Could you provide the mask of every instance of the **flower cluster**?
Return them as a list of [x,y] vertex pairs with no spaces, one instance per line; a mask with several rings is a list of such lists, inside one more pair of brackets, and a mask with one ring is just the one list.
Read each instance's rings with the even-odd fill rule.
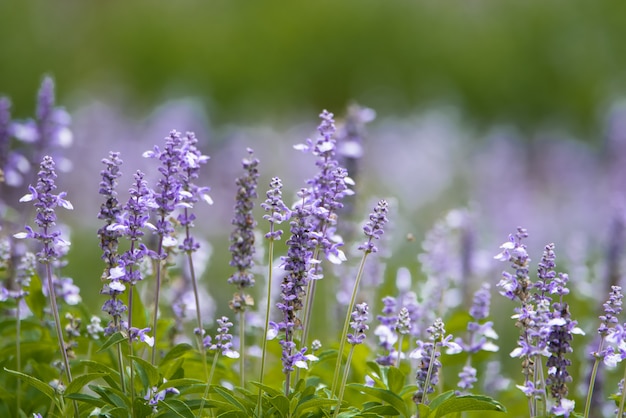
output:
[[352,317],[351,328],[354,330],[353,333],[347,335],[347,342],[353,345],[361,344],[364,340],[366,336],[365,333],[369,328],[369,327],[366,323],[368,319],[368,305],[365,303],[361,303],[356,305],[352,313]]
[[235,213],[232,223],[235,227],[230,237],[231,245],[229,249],[232,256],[230,265],[238,270],[228,279],[228,283],[235,285],[238,290],[230,303],[231,308],[236,312],[243,312],[247,306],[255,304],[250,296],[243,293],[243,289],[254,286],[255,282],[253,274],[251,270],[254,265],[253,258],[255,250],[255,240],[254,229],[257,225],[253,215],[254,201],[257,197],[258,169],[259,160],[254,157],[252,149],[248,149],[249,156],[243,159],[242,164],[246,174],[236,180],[237,191],[235,201]]
[[233,338],[229,331],[233,324],[226,316],[217,319],[218,326],[217,333],[213,340],[210,336],[206,336],[203,341],[204,347],[211,351],[219,352],[222,355],[231,358],[239,358],[239,353],[233,349],[232,338]]

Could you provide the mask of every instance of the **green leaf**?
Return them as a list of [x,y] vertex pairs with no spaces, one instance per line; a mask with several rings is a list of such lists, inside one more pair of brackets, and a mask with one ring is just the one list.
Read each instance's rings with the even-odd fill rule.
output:
[[310,399],[302,402],[297,406],[295,416],[298,416],[304,412],[309,409],[318,408],[324,408],[328,406],[336,405],[338,401],[331,399],[313,398],[315,399]]
[[48,384],[30,375],[15,371],[4,368],[7,373],[20,377],[24,381],[28,383],[48,397],[56,406],[56,407],[60,409],[60,407],[55,389]]
[[405,385],[406,377],[398,368],[392,366],[388,368],[387,377],[387,385],[388,389],[395,393],[400,393]]
[[479,395],[462,395],[464,396],[453,397],[445,401],[434,411],[435,413],[434,418],[439,418],[451,413],[470,411],[491,411],[506,412],[506,408],[501,404],[490,397]]
[[429,404],[429,409],[433,410],[437,408],[444,402],[451,398],[456,396],[455,391],[451,390],[446,392],[442,393],[433,399]]
[[290,404],[288,398],[281,394],[276,396],[267,398],[269,401],[275,408],[282,418],[283,417],[289,415],[289,410]]
[[205,408],[217,408],[219,412],[220,411],[238,411],[240,410],[236,406],[231,404],[231,403],[215,400],[214,400],[209,399],[205,401]]
[[236,406],[240,409],[239,410],[245,413],[249,412],[245,405],[241,403],[239,399],[235,398],[230,392],[225,389],[219,386],[212,386],[213,390],[227,401]]
[[25,302],[29,308],[38,319],[42,320],[44,317],[44,309],[47,305],[47,301],[45,296],[42,290],[42,283],[40,278],[37,274],[36,277],[33,277],[28,288],[26,289],[28,293],[25,298]]
[[168,388],[174,387],[179,388],[187,386],[201,385],[204,386],[207,384],[204,381],[196,379],[186,378],[180,379],[175,379],[163,382],[162,384],[158,386],[157,391],[161,391]]
[[167,399],[160,402],[159,401],[159,405],[163,405],[177,416],[181,418],[194,418],[194,415],[192,411],[183,401],[176,399]]
[[110,336],[104,343],[97,352],[99,353],[105,350],[114,345],[126,340],[126,337],[119,331]]
[[144,386],[149,387],[157,386],[160,380],[160,376],[157,368],[147,361],[139,357],[135,356],[129,356],[130,359],[135,363],[135,367],[137,372],[141,379]]
[[99,395],[104,400],[109,404],[115,407],[119,407],[128,410],[132,407],[130,401],[124,393],[118,390],[114,389],[110,387],[104,387],[96,385],[89,385],[88,387],[93,391]]
[[393,407],[389,405],[379,405],[364,410],[361,412],[366,413],[375,414],[378,416],[395,416],[400,415],[398,411]]
[[429,418],[431,413],[431,409],[426,405],[420,403],[417,406],[419,414],[417,415],[420,417],[427,417]]
[[88,373],[74,378],[72,382],[68,385],[64,393],[65,397],[70,394],[77,393],[88,383],[96,379],[104,377],[104,373]]
[[132,318],[133,324],[129,324],[128,327],[134,326],[138,326],[134,324],[145,324],[149,323],[149,322],[145,307],[141,299],[139,292],[135,289],[132,293],[133,297],[132,302]]
[[346,386],[355,390],[363,392],[383,401],[388,403],[392,406],[401,414],[405,416],[409,416],[410,414],[403,399],[396,394],[386,389],[371,387],[360,384],[350,384]]
[[80,365],[84,366],[91,370],[101,373],[104,380],[112,387],[119,390],[121,389],[120,384],[120,375],[118,371],[104,364],[97,362],[89,360],[80,360]]
[[65,394],[65,398],[73,400],[76,400],[81,402],[90,404],[96,407],[101,407],[105,405],[105,402],[100,398],[95,397],[90,395],[79,393],[73,393],[71,394]]
[[168,352],[161,361],[158,368],[161,368],[165,366],[169,363],[177,359],[193,349],[191,345],[184,343],[182,343],[175,346],[170,350]]
[[218,415],[218,418],[249,418],[249,417],[245,412],[239,411],[229,411]]
[[269,395],[272,396],[276,396],[281,394],[282,392],[276,389],[269,386],[255,381],[250,381],[251,384],[260,388]]

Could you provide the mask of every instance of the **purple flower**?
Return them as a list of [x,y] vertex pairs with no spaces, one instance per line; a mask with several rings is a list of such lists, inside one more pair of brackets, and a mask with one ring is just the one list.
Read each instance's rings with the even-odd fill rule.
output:
[[472,306],[469,312],[472,317],[475,321],[479,321],[484,319],[488,317],[489,313],[490,303],[491,298],[490,285],[487,283],[483,283],[478,291],[475,292]]
[[182,187],[179,176],[181,168],[181,151],[183,140],[179,132],[173,130],[165,140],[165,145],[162,151],[158,146],[154,146],[153,150],[147,151],[143,153],[143,157],[158,159],[161,165],[158,169],[161,174],[153,197],[156,205],[154,209],[157,215],[157,219],[155,223],[155,233],[159,235],[160,239],[159,248],[156,256],[161,259],[165,258],[166,254],[163,248],[175,244],[175,239],[173,238],[174,228],[169,216],[176,208],[180,198],[180,194]]
[[210,204],[214,203],[208,193],[210,189],[207,187],[199,187],[193,181],[198,178],[200,166],[207,163],[209,157],[200,153],[196,146],[197,139],[192,132],[188,132],[181,142],[180,169],[179,173],[181,188],[178,200],[178,206],[183,208],[177,219],[181,226],[185,227],[186,233],[183,243],[179,245],[179,249],[188,252],[196,251],[200,246],[189,233],[189,229],[194,226],[193,222],[196,218],[195,214],[190,212],[196,202],[202,200]]
[[458,375],[459,379],[458,387],[463,391],[467,391],[473,388],[475,383],[477,382],[477,377],[476,379],[477,372],[475,368],[470,366],[464,366],[462,371]]
[[204,347],[211,351],[217,351],[222,355],[231,358],[239,358],[239,353],[233,349],[232,338],[233,338],[229,331],[233,324],[227,317],[224,316],[217,320],[218,326],[217,333],[213,341],[210,336],[206,336],[203,341]]
[[368,241],[358,247],[359,249],[364,251],[367,253],[374,253],[378,251],[377,247],[374,244],[374,240],[380,238],[384,232],[383,227],[388,220],[386,216],[388,212],[388,203],[384,200],[380,200],[374,210],[369,216],[369,220],[363,228],[365,234],[368,239]]
[[366,336],[365,333],[369,328],[369,327],[366,323],[368,319],[368,306],[365,302],[360,304],[356,304],[354,309],[351,315],[352,317],[352,321],[350,324],[354,332],[347,335],[347,342],[353,345],[361,344],[364,340]]
[[511,262],[511,267],[514,271],[515,275],[505,272],[502,273],[502,278],[498,284],[502,289],[501,294],[512,300],[518,297],[523,303],[529,296],[529,288],[532,284],[529,278],[529,273],[528,266],[530,259],[526,250],[526,246],[521,241],[529,236],[525,229],[518,227],[516,235],[511,234],[508,241],[499,247],[504,250],[493,258],[497,260]]
[[603,305],[604,313],[598,318],[601,320],[601,324],[597,332],[603,337],[607,336],[612,328],[619,322],[618,317],[622,310],[622,302],[623,296],[620,286],[612,286],[609,298]]
[[154,345],[154,337],[152,337],[147,334],[152,329],[148,327],[141,329],[134,327],[130,327],[128,331],[129,331],[129,338],[134,341],[138,341],[145,342],[148,346],[153,347]]
[[5,180],[10,147],[10,129],[11,112],[10,114],[11,103],[9,99],[4,97],[0,97],[0,183],[1,185]]
[[349,187],[353,182],[344,168],[340,167],[336,158],[336,146],[335,129],[333,114],[325,110],[320,115],[322,121],[318,128],[319,136],[315,141],[307,139],[305,144],[300,144],[293,148],[311,153],[317,157],[316,165],[319,171],[314,178],[307,181],[309,187],[304,196],[303,204],[311,207],[313,238],[316,246],[320,247],[331,262],[338,264],[345,260],[345,256],[339,248],[344,244],[336,234],[336,223],[337,211],[344,206],[341,201],[345,196],[353,194]]
[[[249,156],[241,161],[246,174],[236,180],[237,191],[235,201],[235,215],[231,222],[235,227],[230,237],[231,245],[229,249],[232,255],[230,265],[238,270],[228,279],[228,283],[235,285],[240,290],[255,285],[254,274],[250,271],[254,265],[253,258],[255,250],[254,245],[255,241],[254,230],[256,223],[253,215],[254,201],[257,197],[258,169],[259,160],[254,158],[252,149],[248,149]],[[236,294],[231,304],[231,308],[238,312],[245,310],[247,302],[240,294]]]
[[265,202],[261,203],[261,207],[267,212],[262,218],[270,223],[270,231],[264,237],[271,240],[278,240],[282,237],[283,230],[274,230],[274,226],[290,218],[290,211],[284,203],[282,199],[282,183],[279,177],[273,177],[270,183],[270,189],[266,194],[267,198]]
[[26,238],[32,238],[40,241],[43,245],[42,250],[37,253],[38,259],[42,264],[48,264],[59,258],[60,254],[63,250],[59,247],[70,245],[60,237],[60,231],[52,231],[51,228],[56,225],[56,215],[55,210],[58,205],[69,210],[74,209],[70,202],[64,199],[65,195],[64,191],[57,195],[52,192],[56,189],[55,181],[56,177],[54,160],[47,155],[42,161],[38,175],[38,179],[36,187],[29,186],[30,193],[22,197],[19,202],[24,202],[35,201],[34,205],[37,211],[35,222],[40,227],[40,232],[36,232],[28,226],[25,228],[27,232],[19,233],[14,235],[17,239]]

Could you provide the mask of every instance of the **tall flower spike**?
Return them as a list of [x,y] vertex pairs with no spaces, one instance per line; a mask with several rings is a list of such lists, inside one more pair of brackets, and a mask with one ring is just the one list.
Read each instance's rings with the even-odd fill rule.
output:
[[261,203],[261,207],[267,212],[262,218],[270,223],[270,231],[264,237],[271,240],[278,240],[281,238],[283,231],[275,229],[274,225],[280,224],[284,221],[288,219],[290,215],[290,211],[283,201],[282,198],[282,188],[283,186],[280,178],[274,176],[270,183],[270,190],[266,193],[267,198],[265,202]]
[[359,249],[369,253],[374,253],[378,251],[377,247],[374,244],[374,240],[380,239],[384,232],[383,227],[388,221],[386,216],[388,212],[388,204],[386,200],[380,200],[372,213],[370,214],[369,221],[364,225],[363,230],[368,240],[363,244],[358,247]]
[[[52,157],[46,156],[42,160],[38,174],[38,180],[35,187],[29,186],[30,193],[21,198],[20,202],[33,201],[37,212],[35,222],[39,228],[39,232],[34,231],[31,227],[26,226],[26,232],[15,234],[15,238],[30,238],[40,241],[43,248],[37,253],[38,261],[45,265],[51,309],[54,317],[59,347],[64,363],[64,369],[68,382],[72,381],[67,349],[63,336],[56,300],[55,288],[53,282],[52,265],[63,251],[60,247],[70,245],[60,237],[61,232],[51,230],[56,224],[56,216],[55,209],[60,206],[70,210],[74,208],[69,201],[65,200],[65,192],[54,194],[56,187],[55,181],[57,176],[55,170],[55,165]],[[77,406],[75,405],[77,414]]]
[[106,223],[97,231],[100,238],[100,246],[103,252],[102,257],[106,265],[103,275],[103,280],[111,280],[106,282],[101,293],[110,295],[110,299],[106,301],[102,309],[114,318],[109,326],[111,332],[120,330],[122,315],[128,309],[118,297],[127,289],[120,281],[123,276],[123,269],[120,265],[120,257],[118,253],[118,241],[123,233],[118,229],[110,228],[120,216],[122,210],[117,198],[117,180],[121,175],[120,168],[122,161],[117,152],[109,152],[109,158],[102,159],[105,169],[101,171],[100,194],[104,196],[105,200],[101,207],[98,217]]
[[4,97],[0,97],[0,189],[5,181],[9,151],[10,139],[10,135],[9,126],[11,118],[10,107],[11,107],[11,103],[9,99]]
[[366,336],[365,333],[369,328],[369,327],[366,323],[368,319],[368,306],[366,303],[356,304],[352,314],[352,321],[350,325],[354,332],[347,335],[347,339],[348,343],[354,345],[361,344],[364,340]]
[[254,276],[251,270],[254,265],[253,258],[255,250],[255,242],[254,229],[256,225],[253,214],[254,201],[257,197],[257,187],[259,175],[258,168],[259,160],[254,158],[252,149],[248,149],[248,157],[241,161],[246,174],[236,180],[237,191],[235,201],[235,215],[231,222],[235,227],[230,237],[231,244],[230,249],[232,256],[230,265],[238,270],[228,279],[229,283],[235,285],[238,290],[230,304],[231,308],[236,312],[241,312],[245,310],[247,305],[253,305],[253,299],[244,293],[243,289],[251,287],[255,284]]

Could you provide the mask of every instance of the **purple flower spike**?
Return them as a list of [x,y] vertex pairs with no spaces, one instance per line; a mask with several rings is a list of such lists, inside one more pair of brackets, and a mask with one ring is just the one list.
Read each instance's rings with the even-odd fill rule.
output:
[[[235,285],[238,290],[254,286],[255,282],[253,274],[251,270],[254,265],[253,257],[255,250],[255,241],[254,230],[256,223],[253,215],[254,201],[257,197],[257,187],[259,175],[258,170],[259,159],[254,158],[252,149],[248,149],[248,157],[241,161],[246,174],[236,180],[237,192],[235,200],[235,214],[231,222],[235,227],[230,236],[231,245],[229,249],[232,255],[230,265],[238,270],[228,279],[228,283]],[[238,292],[230,303],[231,308],[236,312],[244,311],[247,305],[253,304],[253,300],[248,296]]]
[[366,303],[356,304],[352,314],[352,321],[350,325],[355,332],[347,335],[347,342],[353,345],[361,344],[364,340],[366,336],[365,333],[370,327],[365,323],[368,321],[368,306]]
[[517,296],[523,303],[529,296],[529,288],[532,284],[529,278],[529,271],[528,267],[530,259],[526,250],[526,245],[522,244],[522,240],[529,236],[525,228],[518,227],[516,235],[511,234],[508,241],[500,246],[503,251],[494,257],[497,260],[511,262],[511,268],[515,271],[515,275],[505,272],[502,273],[502,278],[498,284],[501,289],[500,293],[513,301]]
[[221,355],[231,358],[239,358],[239,353],[233,349],[232,338],[232,334],[228,333],[233,324],[233,323],[229,321],[228,317],[223,316],[223,317],[217,320],[218,325],[217,334],[213,342],[210,336],[205,337],[203,343],[206,348],[211,351],[219,351]]
[[28,226],[26,226],[26,232],[15,234],[15,238],[32,238],[41,241],[44,247],[37,255],[40,262],[46,264],[51,263],[58,258],[63,251],[61,247],[69,245],[69,243],[60,238],[61,231],[53,231],[49,230],[56,224],[56,215],[55,211],[56,207],[60,206],[70,210],[74,208],[70,202],[64,199],[66,193],[62,192],[57,195],[52,193],[56,188],[55,181],[56,177],[55,166],[53,159],[47,155],[42,161],[38,175],[38,181],[36,187],[29,186],[30,193],[21,198],[19,202],[24,202],[35,201],[34,205],[37,212],[35,222],[39,227],[41,232],[36,232]]
[[271,224],[271,231],[266,234],[265,238],[272,240],[278,240],[281,238],[283,231],[274,229],[274,225],[280,224],[284,221],[289,219],[290,211],[284,203],[282,199],[282,183],[279,177],[273,177],[270,183],[270,190],[266,193],[267,198],[265,202],[261,203],[261,207],[268,213],[262,217]]
[[383,227],[388,221],[386,216],[388,212],[388,204],[386,200],[380,200],[374,210],[370,215],[369,220],[363,228],[365,234],[368,239],[368,241],[358,247],[359,250],[363,250],[367,253],[374,253],[378,251],[377,247],[373,244],[375,239],[380,239],[384,232]]

